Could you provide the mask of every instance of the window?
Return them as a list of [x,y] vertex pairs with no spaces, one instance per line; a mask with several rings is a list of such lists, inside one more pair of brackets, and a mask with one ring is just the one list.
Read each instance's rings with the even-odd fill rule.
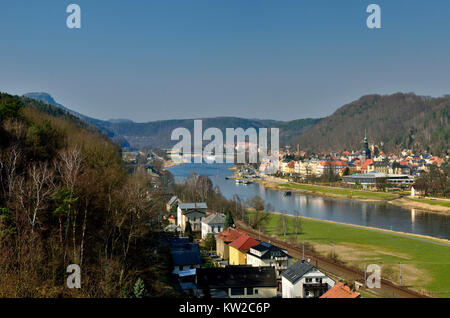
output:
[[315,281],[319,283],[322,283],[322,278],[316,278]]
[[306,283],[311,283],[312,282],[312,278],[307,278],[305,279]]
[[230,291],[231,291],[231,295],[244,295],[244,288],[231,288]]
[[254,289],[254,294],[257,295],[258,293],[258,289]]
[[254,289],[252,288],[247,288],[247,295],[253,295],[254,293]]

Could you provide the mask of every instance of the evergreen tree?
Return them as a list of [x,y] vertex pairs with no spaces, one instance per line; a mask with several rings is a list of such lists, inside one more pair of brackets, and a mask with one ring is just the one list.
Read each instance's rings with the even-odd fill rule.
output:
[[232,215],[230,211],[228,211],[226,215],[226,217],[224,227],[226,229],[230,227],[233,227],[234,223],[234,221]]
[[192,242],[193,236],[193,234],[191,225],[189,221],[186,224],[184,234],[188,236]]
[[205,248],[210,251],[215,250],[216,246],[216,240],[214,235],[210,233],[206,236],[205,241]]
[[136,282],[134,286],[134,296],[137,298],[143,298],[147,296],[148,296],[148,291],[146,290],[144,281],[140,278],[136,281]]

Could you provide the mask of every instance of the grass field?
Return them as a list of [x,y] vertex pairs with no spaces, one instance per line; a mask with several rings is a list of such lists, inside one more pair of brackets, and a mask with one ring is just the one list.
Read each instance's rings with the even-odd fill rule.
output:
[[[381,266],[383,276],[397,283],[399,282],[400,261],[402,264],[403,285],[421,291],[425,290],[435,297],[450,297],[450,246],[439,245],[442,241],[395,233],[374,230],[300,217],[302,233],[296,236],[294,229],[294,217],[287,215],[287,231],[286,240],[296,240],[310,243],[318,253],[329,257],[334,245],[335,256],[346,264],[364,269],[364,264],[377,264]],[[262,229],[266,233],[284,238],[280,224],[281,215],[270,213],[268,219]]]
[[285,183],[278,186],[288,189],[298,189],[307,191],[311,193],[324,194],[340,196],[344,196],[350,198],[368,199],[389,200],[394,199],[399,197],[398,195],[390,193],[378,192],[367,191],[361,190],[356,190],[345,188],[341,188],[324,186],[305,184],[289,183]]
[[416,199],[408,198],[408,200],[416,202],[429,204],[432,205],[437,205],[450,208],[450,202],[448,201],[435,200],[427,199]]

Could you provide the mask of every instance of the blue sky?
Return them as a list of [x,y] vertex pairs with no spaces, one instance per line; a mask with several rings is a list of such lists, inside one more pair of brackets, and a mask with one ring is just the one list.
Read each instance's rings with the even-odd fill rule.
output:
[[[77,111],[100,119],[127,118],[140,122],[163,119],[229,116],[286,120],[329,115],[339,107],[365,94],[376,93],[413,92],[423,95],[439,96],[450,93],[450,0],[421,1],[409,0],[370,1],[354,0],[133,0],[43,0],[39,1],[19,0],[12,1],[0,0],[0,91],[16,94],[38,91],[48,92],[59,102]],[[71,30],[66,27],[66,6],[71,3],[78,3],[82,10],[82,30]],[[379,4],[382,11],[382,29],[371,30],[366,27],[366,7],[371,3]]]

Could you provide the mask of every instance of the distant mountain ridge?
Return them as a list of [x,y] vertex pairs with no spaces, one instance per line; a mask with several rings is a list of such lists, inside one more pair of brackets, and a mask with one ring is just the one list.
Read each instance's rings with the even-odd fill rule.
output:
[[[381,150],[386,152],[397,151],[403,148],[410,148],[420,151],[428,151],[434,154],[443,154],[448,153],[450,140],[450,95],[437,98],[419,96],[412,93],[397,93],[390,95],[366,95],[357,100],[338,108],[334,113],[327,117],[318,119],[301,119],[289,121],[266,120],[229,117],[203,118],[203,129],[214,127],[221,129],[225,135],[225,128],[269,128],[274,127],[280,129],[280,146],[289,145],[295,148],[299,145],[300,150],[312,153],[327,153],[332,151],[355,150],[361,150],[365,130],[370,144],[374,143],[381,146]],[[150,148],[171,148],[177,141],[170,141],[172,131],[181,126],[193,132],[194,119],[164,120],[142,123],[136,123],[127,119],[116,119],[105,121],[92,118],[73,111],[66,107],[55,102],[53,98],[47,93],[31,93],[23,95],[61,108],[95,126],[124,147],[133,149]]]
[[[69,108],[58,103],[47,93],[27,93],[22,96],[34,99],[63,109],[98,128],[118,143],[123,147],[134,149],[149,148],[168,148],[173,146],[177,141],[171,141],[171,134],[174,129],[181,127],[186,128],[193,132],[194,119],[168,120],[163,120],[144,123],[136,123],[128,119],[114,119],[107,121],[100,120],[92,118],[71,110]],[[292,140],[297,136],[320,121],[322,119],[301,119],[284,122],[285,121],[249,119],[234,117],[216,117],[214,118],[201,118],[204,130],[211,127],[219,128],[225,136],[225,128],[236,128],[240,127],[244,129],[252,128],[280,128],[280,144],[285,145],[291,144]]]

